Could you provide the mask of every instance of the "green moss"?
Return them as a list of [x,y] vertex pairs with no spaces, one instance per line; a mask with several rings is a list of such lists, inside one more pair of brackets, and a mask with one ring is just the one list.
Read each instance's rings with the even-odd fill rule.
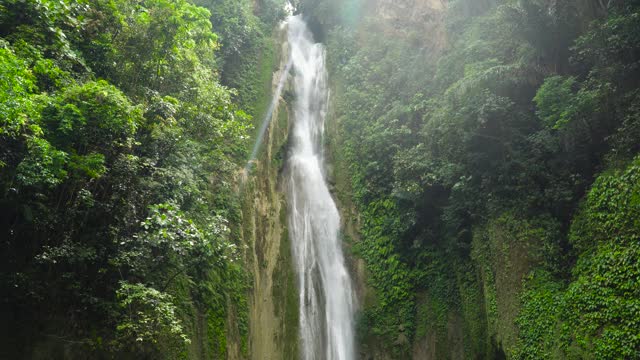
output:
[[277,123],[277,128],[281,134],[277,135],[282,135],[281,138],[286,138],[287,140],[282,143],[277,149],[276,153],[272,155],[271,163],[275,168],[282,169],[283,166],[286,159],[287,153],[289,146],[288,142],[288,138],[284,135],[288,132],[289,120],[287,109],[282,106],[278,112]]
[[274,48],[274,44],[277,38],[275,35],[267,38],[262,43],[262,49],[258,61],[258,70],[257,77],[253,79],[259,84],[257,88],[259,90],[256,97],[256,101],[254,106],[255,110],[252,114],[254,117],[254,125],[259,126],[259,123],[267,110],[272,98],[272,82],[273,74],[276,69],[278,59],[278,55]]
[[279,255],[278,260],[273,275],[273,295],[276,315],[282,319],[283,331],[282,330],[283,353],[286,359],[297,359],[299,354],[298,349],[298,334],[299,318],[298,289],[296,283],[296,277],[291,254],[291,245],[289,239],[289,233],[287,227],[287,218],[286,205],[283,205],[279,221],[283,231],[281,235]]

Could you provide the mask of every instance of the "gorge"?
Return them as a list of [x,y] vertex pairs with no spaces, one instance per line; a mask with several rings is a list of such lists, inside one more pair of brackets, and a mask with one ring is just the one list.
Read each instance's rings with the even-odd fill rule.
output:
[[633,0],[298,0],[286,5],[284,0],[0,0],[0,323],[0,359],[228,359],[232,360],[547,359],[640,359],[640,258],[638,220],[640,216],[640,2]]

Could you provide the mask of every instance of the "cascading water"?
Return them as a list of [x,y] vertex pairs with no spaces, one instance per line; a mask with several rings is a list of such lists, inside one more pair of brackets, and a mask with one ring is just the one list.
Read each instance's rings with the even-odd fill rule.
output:
[[339,238],[340,217],[325,180],[323,168],[323,143],[324,123],[329,95],[325,65],[325,52],[322,45],[313,41],[313,37],[304,21],[298,16],[291,16],[288,22],[288,36],[294,73],[294,86],[296,97],[293,131],[290,137],[291,145],[288,163],[289,228],[298,280],[300,311],[300,332],[302,344],[302,358],[306,360],[354,360],[354,347],[353,324],[354,302],[351,280],[346,268]]

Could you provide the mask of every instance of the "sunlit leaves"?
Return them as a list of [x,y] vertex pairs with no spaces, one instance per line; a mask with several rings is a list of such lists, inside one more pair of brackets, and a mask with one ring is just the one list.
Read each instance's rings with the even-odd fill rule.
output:
[[25,41],[39,51],[57,60],[66,68],[76,67],[78,69],[85,70],[83,60],[72,47],[72,42],[77,35],[77,31],[81,28],[82,23],[80,13],[87,10],[87,5],[85,1],[60,0],[8,0],[0,11],[0,34],[13,41]]
[[76,155],[71,157],[69,165],[70,168],[73,172],[91,179],[96,179],[102,176],[106,173],[107,169],[105,165],[105,155],[98,153],[89,153],[89,154],[81,156]]
[[[205,9],[192,5],[185,1],[154,0],[146,2],[142,5],[135,5],[125,1],[118,1],[113,4],[103,1],[98,2],[97,9],[107,13],[114,4],[120,16],[120,22],[103,24],[104,28],[99,30],[108,34],[106,39],[98,38],[93,41],[91,48],[99,46],[105,50],[107,64],[106,68],[101,64],[94,64],[100,68],[104,68],[105,73],[101,75],[109,78],[132,95],[143,96],[145,90],[157,91],[163,95],[186,96],[202,81],[215,82],[214,69],[215,61],[214,52],[217,47],[217,36],[213,33],[209,19],[209,12]],[[105,41],[112,49],[103,48]]]
[[136,235],[135,241],[143,252],[149,252],[143,260],[147,261],[156,254],[155,266],[166,262],[167,266],[179,267],[199,265],[204,266],[222,266],[229,255],[233,257],[233,245],[227,244],[225,240],[228,230],[223,218],[211,218],[208,227],[202,230],[198,227],[182,213],[170,205],[162,204],[151,207],[150,216],[141,223],[142,232]]
[[24,126],[29,122],[29,118],[37,117],[37,112],[30,94],[36,90],[34,77],[27,67],[25,61],[19,58],[8,48],[6,43],[0,40],[0,135],[16,136],[18,132],[22,131]]
[[82,154],[91,151],[96,151],[109,154],[116,149],[126,149],[132,146],[133,136],[142,119],[140,109],[132,106],[128,99],[120,90],[104,81],[97,81],[67,88],[60,98],[44,110],[43,120],[48,126],[48,135],[55,140],[60,147],[72,150]]
[[157,343],[164,340],[181,340],[185,345],[191,342],[185,333],[181,322],[178,317],[177,310],[172,296],[165,293],[139,283],[131,284],[122,280],[116,294],[121,308],[124,314],[117,326],[117,330],[130,344],[141,343]]
[[581,84],[580,89],[574,77],[567,77],[555,76],[546,79],[544,84],[540,87],[534,99],[538,107],[538,114],[546,124],[548,126],[555,129],[560,129],[565,128],[568,124],[580,121],[584,121],[590,117],[597,117],[599,111],[601,111],[603,99],[611,92],[610,84],[589,83]]
[[544,84],[540,88],[534,100],[538,107],[538,114],[549,126],[556,129],[562,127],[571,121],[571,117],[575,109],[572,108],[570,103],[574,95],[575,78],[571,77],[564,78],[560,76],[554,76],[546,79]]
[[65,153],[54,148],[44,139],[33,137],[27,141],[28,151],[27,155],[23,161],[17,166],[17,179],[20,184],[24,186],[36,186],[45,188],[50,188],[60,184],[66,177],[67,173],[65,166],[68,155]]

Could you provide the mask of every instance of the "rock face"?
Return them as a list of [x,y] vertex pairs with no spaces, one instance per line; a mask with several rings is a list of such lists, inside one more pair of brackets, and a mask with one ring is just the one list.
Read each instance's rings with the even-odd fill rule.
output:
[[376,12],[380,17],[386,21],[390,21],[398,23],[411,23],[411,25],[422,22],[426,22],[433,18],[437,13],[441,13],[445,8],[443,0],[377,0],[376,7]]
[[400,35],[405,34],[409,28],[413,32],[417,29],[422,29],[424,35],[421,40],[422,44],[428,47],[440,50],[446,43],[446,35],[444,27],[443,18],[446,5],[444,0],[369,0],[370,4],[368,6],[371,16],[389,32],[394,32]]
[[[296,359],[297,355],[298,311],[295,281],[291,259],[286,218],[287,208],[281,182],[282,160],[285,156],[289,125],[289,113],[288,104],[281,97],[273,111],[270,124],[267,129],[259,155],[252,163],[249,174],[243,174],[240,187],[242,195],[242,236],[245,247],[243,254],[250,274],[252,287],[249,296],[249,359],[260,360]],[[275,50],[280,54],[279,65],[272,77],[272,92],[285,74],[288,50],[286,46],[286,31],[282,30],[281,42],[283,48]]]

